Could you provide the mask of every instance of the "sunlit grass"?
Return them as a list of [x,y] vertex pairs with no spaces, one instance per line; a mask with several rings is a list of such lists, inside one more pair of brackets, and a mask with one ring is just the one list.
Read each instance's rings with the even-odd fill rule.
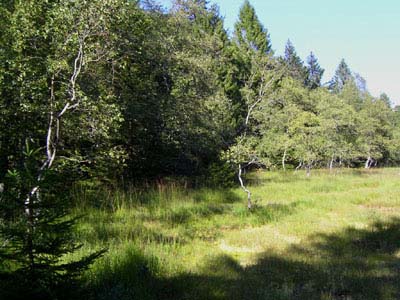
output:
[[[245,196],[240,189],[220,190],[205,189],[187,190],[176,185],[159,186],[149,190],[132,189],[125,191],[116,191],[79,189],[75,192],[76,206],[74,213],[84,215],[79,224],[78,236],[85,246],[74,255],[78,256],[100,248],[108,248],[107,254],[96,262],[84,276],[87,293],[97,299],[360,299],[397,299],[395,295],[400,295],[399,280],[399,255],[400,245],[396,240],[400,233],[396,234],[397,224],[395,217],[400,216],[400,177],[398,169],[359,170],[343,170],[334,171],[316,170],[309,179],[301,172],[258,172],[251,174],[249,181],[255,204],[253,211],[246,210]],[[382,284],[378,291],[372,291],[374,279]],[[364,293],[357,285],[370,284]]]

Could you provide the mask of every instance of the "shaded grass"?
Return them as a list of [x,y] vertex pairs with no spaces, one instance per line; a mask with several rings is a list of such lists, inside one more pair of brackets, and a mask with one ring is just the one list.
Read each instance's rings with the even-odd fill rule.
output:
[[76,190],[76,214],[86,214],[79,226],[78,236],[85,245],[77,255],[83,254],[100,247],[109,247],[108,254],[100,260],[85,274],[84,278],[88,298],[99,299],[399,299],[400,220],[395,217],[400,215],[400,196],[399,173],[397,169],[378,170],[344,170],[332,173],[322,170],[314,171],[311,178],[306,178],[303,172],[264,172],[251,174],[249,179],[256,205],[253,211],[246,210],[245,196],[240,189],[220,190],[203,189],[199,190],[186,190],[177,186],[164,186],[147,191],[132,189],[126,191]]

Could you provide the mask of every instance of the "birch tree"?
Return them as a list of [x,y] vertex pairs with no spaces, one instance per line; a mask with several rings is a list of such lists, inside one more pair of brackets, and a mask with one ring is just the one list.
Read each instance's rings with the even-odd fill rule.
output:
[[250,75],[246,81],[245,85],[241,92],[247,107],[246,115],[244,119],[241,133],[238,137],[235,144],[228,150],[228,157],[231,157],[237,163],[238,179],[241,187],[247,195],[247,205],[248,209],[252,208],[251,192],[244,182],[243,175],[245,171],[254,167],[262,167],[266,158],[262,158],[257,150],[257,145],[259,142],[257,135],[257,119],[254,117],[258,110],[262,110],[269,98],[276,88],[276,83],[282,78],[282,72],[274,70],[274,61],[268,56],[252,52],[251,57],[251,70]]

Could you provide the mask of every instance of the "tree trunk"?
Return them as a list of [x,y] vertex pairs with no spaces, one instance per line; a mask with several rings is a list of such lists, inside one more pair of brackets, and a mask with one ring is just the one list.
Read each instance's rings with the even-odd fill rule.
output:
[[309,177],[311,176],[311,165],[308,164],[306,167],[306,176]]
[[296,168],[295,171],[297,171],[302,167],[303,163],[301,160],[299,164]]
[[329,167],[330,171],[332,171],[334,162],[334,155],[332,155],[332,157],[330,161]]
[[286,157],[287,153],[287,149],[285,147],[284,153],[282,159],[282,167],[284,171],[286,171],[285,164]]
[[365,169],[369,169],[370,167],[371,161],[371,157],[369,156],[366,161],[365,164]]
[[247,205],[248,209],[251,209],[252,207],[251,197],[251,193],[250,190],[248,190],[244,184],[243,180],[241,174],[242,176],[242,169],[241,164],[239,164],[238,177],[240,184],[242,188],[247,194]]

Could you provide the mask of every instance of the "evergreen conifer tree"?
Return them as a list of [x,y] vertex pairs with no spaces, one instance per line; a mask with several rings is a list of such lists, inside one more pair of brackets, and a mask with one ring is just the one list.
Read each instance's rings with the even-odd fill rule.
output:
[[297,80],[303,83],[305,82],[306,78],[306,73],[307,71],[301,59],[297,54],[295,48],[290,40],[288,40],[286,45],[285,47],[285,51],[283,59],[286,66],[288,75]]
[[59,171],[49,170],[42,175],[44,179],[40,183],[40,192],[33,195],[31,201],[27,201],[30,187],[38,184],[37,179],[37,171],[40,164],[38,158],[41,149],[31,149],[27,141],[23,153],[24,159],[20,166],[8,172],[4,179],[3,187],[0,193],[0,236],[3,243],[0,249],[0,260],[5,264],[0,267],[0,299],[62,299],[71,296],[71,289],[77,276],[92,263],[95,259],[103,254],[104,250],[99,251],[75,261],[63,261],[64,256],[77,250],[81,245],[75,241],[72,228],[77,220],[68,216],[70,201],[68,197],[68,181]]
[[309,89],[313,89],[317,88],[321,86],[321,81],[324,71],[324,69],[319,65],[318,61],[313,52],[311,52],[307,59],[307,75],[306,79],[305,84]]
[[254,7],[246,0],[240,10],[239,15],[239,19],[235,26],[235,35],[237,39],[238,44],[242,47],[246,49],[250,49],[259,52],[267,54],[272,54],[270,38],[269,34],[266,28],[262,25],[257,16]]
[[354,75],[354,80],[357,87],[362,94],[364,94],[368,93],[366,80],[360,74],[356,73]]
[[342,59],[335,72],[335,74],[331,81],[329,83],[329,88],[332,92],[338,93],[342,91],[345,84],[349,81],[354,79],[351,71],[344,59]]

